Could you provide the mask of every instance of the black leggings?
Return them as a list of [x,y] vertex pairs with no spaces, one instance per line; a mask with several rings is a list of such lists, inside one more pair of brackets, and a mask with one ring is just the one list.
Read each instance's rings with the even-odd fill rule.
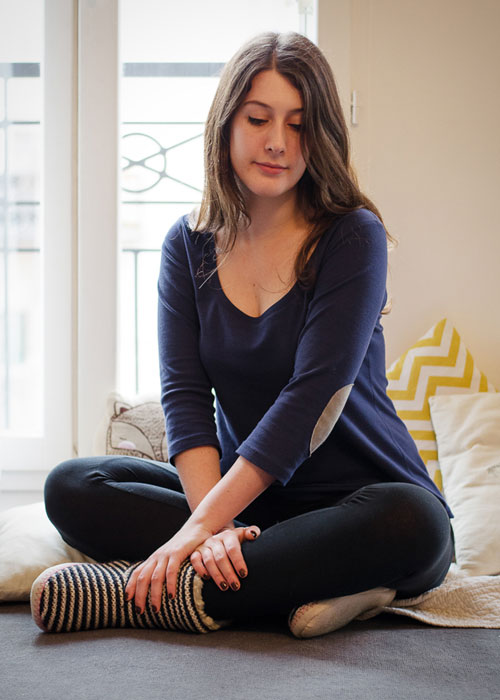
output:
[[[235,619],[264,614],[287,613],[295,606],[309,601],[347,595],[381,586],[397,589],[397,597],[412,597],[441,584],[453,558],[453,536],[448,515],[440,500],[425,488],[407,483],[375,483],[361,488],[346,496],[316,503],[282,500],[269,489],[240,514],[237,525],[259,525],[263,533],[254,541],[244,542],[241,549],[249,570],[238,591],[222,591],[210,580],[205,583],[203,590],[206,612],[216,619]],[[189,516],[190,510],[175,470],[169,465],[137,458],[108,456],[70,460],[62,463],[50,473],[45,485],[45,499],[48,516],[68,544],[100,561],[119,559],[134,561],[143,560],[176,533]]]

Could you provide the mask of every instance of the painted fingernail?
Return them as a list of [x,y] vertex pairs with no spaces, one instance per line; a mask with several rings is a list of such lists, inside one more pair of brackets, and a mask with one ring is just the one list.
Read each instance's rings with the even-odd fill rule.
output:
[[152,609],[154,613],[158,613],[158,608],[154,605],[153,604]]
[[238,583],[233,582],[232,584],[231,582],[231,587],[233,591],[235,591],[239,590],[240,587]]
[[141,614],[141,610],[139,606],[135,606],[135,611],[137,614]]
[[255,538],[257,538],[257,532],[253,530],[250,531],[252,536]]
[[204,574],[203,573],[202,578],[206,581],[210,580],[210,576],[208,574]]
[[173,600],[174,597],[172,593],[169,593],[168,596],[169,599],[172,600]]
[[239,574],[241,578],[245,578],[247,575],[247,574],[246,570],[242,569],[240,569],[239,572]]
[[220,588],[224,591],[226,591],[228,588],[228,584],[224,581],[223,580],[220,584]]

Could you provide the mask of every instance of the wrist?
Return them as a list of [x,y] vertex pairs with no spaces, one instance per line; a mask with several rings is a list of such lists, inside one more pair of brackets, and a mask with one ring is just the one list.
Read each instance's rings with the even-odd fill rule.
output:
[[225,529],[231,527],[229,523],[221,526],[220,521],[217,523],[217,519],[211,518],[209,513],[204,513],[194,511],[183,527],[187,527],[191,530],[193,529],[203,534],[207,537],[212,536]]
[[205,539],[213,534],[214,534],[213,529],[206,523],[200,519],[193,516],[193,513],[184,524],[178,532],[187,532],[191,535],[199,536],[201,538]]

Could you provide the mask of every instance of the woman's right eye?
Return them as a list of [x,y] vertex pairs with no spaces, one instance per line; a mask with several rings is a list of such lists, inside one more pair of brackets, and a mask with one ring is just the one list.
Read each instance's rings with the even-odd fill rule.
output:
[[248,119],[249,123],[256,126],[259,126],[265,123],[268,120],[263,119],[259,119],[254,117],[249,116]]

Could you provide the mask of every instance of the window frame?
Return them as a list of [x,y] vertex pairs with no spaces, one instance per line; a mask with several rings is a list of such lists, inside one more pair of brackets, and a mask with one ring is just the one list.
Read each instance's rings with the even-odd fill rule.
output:
[[118,281],[119,142],[119,0],[78,0],[78,249],[77,262],[78,276],[77,385],[75,439],[78,456],[91,456],[94,452],[94,441],[97,429],[105,413],[108,395],[116,389],[117,369]]
[[9,492],[38,492],[42,489],[45,476],[53,465],[72,454],[72,315],[73,307],[72,263],[74,244],[74,192],[75,170],[73,137],[75,68],[74,51],[76,40],[76,29],[74,21],[74,4],[61,0],[46,0],[44,18],[44,46],[41,70],[44,94],[42,122],[42,195],[41,199],[42,245],[41,251],[43,312],[43,434],[39,437],[0,435],[0,450],[2,454],[0,485],[3,503],[9,500]]

